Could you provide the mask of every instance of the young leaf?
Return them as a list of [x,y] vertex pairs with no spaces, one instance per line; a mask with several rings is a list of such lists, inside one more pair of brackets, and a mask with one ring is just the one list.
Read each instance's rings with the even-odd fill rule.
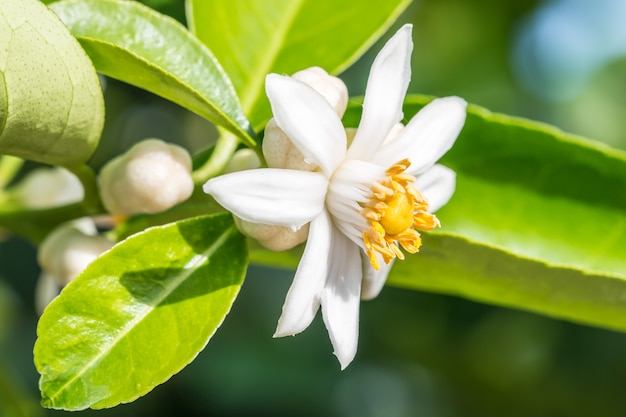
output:
[[82,164],[90,158],[98,143],[104,122],[104,106],[100,83],[92,64],[80,46],[56,16],[37,0],[3,0],[0,4],[0,93],[0,152],[50,164],[69,166]]
[[271,117],[269,106],[264,94],[265,75],[271,72],[290,74],[311,66],[319,66],[334,74],[343,71],[367,50],[389,27],[409,4],[411,0],[391,0],[387,1],[369,0],[339,3],[333,0],[245,0],[233,1],[211,0],[187,0],[187,18],[193,31],[215,54],[231,77],[253,126],[258,127]]
[[172,101],[229,130],[250,146],[255,146],[249,123],[242,110],[235,91],[229,78],[211,52],[178,22],[137,2],[121,0],[69,0],[53,3],[51,8],[68,27],[84,48],[99,72],[152,92]]
[[46,309],[38,324],[38,339],[35,345],[35,364],[41,375],[40,384],[44,406],[70,410],[111,407],[120,403],[132,401],[168,379],[192,360],[205,345],[228,313],[242,283],[247,264],[247,253],[243,236],[237,231],[229,214],[195,218],[150,229],[132,236],[98,258],[61,293]]

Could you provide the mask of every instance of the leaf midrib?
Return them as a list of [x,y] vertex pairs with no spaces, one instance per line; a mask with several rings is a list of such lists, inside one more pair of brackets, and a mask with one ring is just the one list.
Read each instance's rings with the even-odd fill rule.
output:
[[[54,399],[58,398],[59,394],[72,385],[104,357],[113,350],[116,345],[125,337],[142,321],[164,301],[168,297],[196,270],[198,266],[209,260],[214,253],[236,232],[235,226],[229,226],[215,241],[209,248],[200,254],[196,253],[187,263],[183,268],[180,274],[166,285],[160,296],[156,297],[153,304],[145,304],[140,314],[126,324],[116,336],[76,374],[54,392],[47,397],[54,403]],[[202,262],[197,262],[200,257]]]

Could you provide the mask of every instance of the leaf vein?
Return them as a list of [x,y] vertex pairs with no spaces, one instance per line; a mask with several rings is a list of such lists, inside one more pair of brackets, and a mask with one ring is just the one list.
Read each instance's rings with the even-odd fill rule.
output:
[[103,346],[100,350],[84,367],[53,393],[47,397],[51,400],[57,398],[59,394],[76,382],[80,382],[80,378],[84,375],[105,357],[108,353],[112,351],[119,342],[133,330],[133,328],[143,320],[174,292],[193,272],[199,266],[210,259],[213,254],[234,234],[236,230],[235,226],[230,226],[204,252],[195,254],[185,265],[181,273],[170,281],[170,284],[164,286],[164,291],[150,304],[144,304],[144,308],[137,310],[138,314],[124,326],[120,330],[117,335],[107,344]]

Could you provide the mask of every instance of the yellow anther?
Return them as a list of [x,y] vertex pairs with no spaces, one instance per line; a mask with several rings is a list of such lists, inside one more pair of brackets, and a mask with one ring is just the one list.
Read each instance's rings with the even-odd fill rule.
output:
[[369,201],[363,205],[364,209],[361,213],[367,221],[368,229],[363,232],[363,239],[368,257],[372,266],[378,270],[380,266],[378,255],[382,257],[383,261],[388,264],[394,258],[404,259],[404,254],[400,251],[400,246],[410,253],[416,253],[421,245],[421,238],[418,230],[431,230],[440,225],[438,219],[428,212],[428,204],[419,191],[415,189],[413,185],[415,178],[404,171],[411,165],[409,161],[405,159],[395,164],[386,171],[386,177],[370,186],[372,193]]

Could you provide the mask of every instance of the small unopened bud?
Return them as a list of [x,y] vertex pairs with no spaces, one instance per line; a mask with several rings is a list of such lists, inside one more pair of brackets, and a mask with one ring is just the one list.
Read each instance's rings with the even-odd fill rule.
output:
[[38,260],[42,270],[54,278],[57,284],[62,287],[66,285],[85,269],[87,265],[105,251],[113,247],[113,242],[102,236],[96,234],[95,227],[90,219],[85,219],[78,222],[72,222],[61,225],[45,238],[39,247]]
[[50,168],[38,168],[30,172],[20,183],[16,188],[16,195],[23,207],[30,209],[42,209],[64,205],[79,202],[83,199],[84,193],[82,185],[79,179],[66,169],[58,167],[52,167]]
[[35,288],[35,298],[34,303],[37,313],[41,315],[48,304],[59,294],[61,287],[53,276],[44,271],[42,271],[37,281]]
[[325,70],[320,67],[311,67],[294,73],[292,77],[307,84],[313,88],[324,97],[335,110],[340,118],[343,117],[347,107],[348,99],[348,91],[346,86],[340,78],[328,74]]
[[248,148],[237,150],[225,168],[224,172],[229,173],[253,169],[260,168],[261,162],[256,152]]
[[[285,133],[277,124],[273,118],[266,125],[263,143],[263,153],[269,167],[300,170],[305,171],[313,171],[318,168],[317,165],[309,164],[301,153],[293,144],[289,138]],[[341,119],[346,109],[348,100],[348,93],[347,88],[343,82],[339,78],[329,75],[326,71],[319,67],[313,67],[294,73],[293,78],[303,82],[309,85],[324,97],[335,110]]]
[[307,163],[304,157],[300,151],[296,148],[283,130],[279,128],[273,117],[266,125],[264,138],[262,146],[264,156],[269,167],[274,168],[292,169],[306,171],[313,171],[317,169],[317,165]]
[[113,159],[103,167],[98,178],[101,198],[106,209],[112,214],[127,215],[142,213],[158,213],[170,208],[190,197],[193,191],[194,185],[191,173],[192,165],[191,158],[186,150],[179,146],[167,143],[158,139],[147,139],[138,143],[125,153]]
[[248,222],[235,217],[235,222],[238,228],[243,234],[256,240],[262,245],[268,249],[274,251],[284,251],[292,248],[305,241],[308,238],[309,224],[305,225],[296,232],[287,227],[255,223]]

